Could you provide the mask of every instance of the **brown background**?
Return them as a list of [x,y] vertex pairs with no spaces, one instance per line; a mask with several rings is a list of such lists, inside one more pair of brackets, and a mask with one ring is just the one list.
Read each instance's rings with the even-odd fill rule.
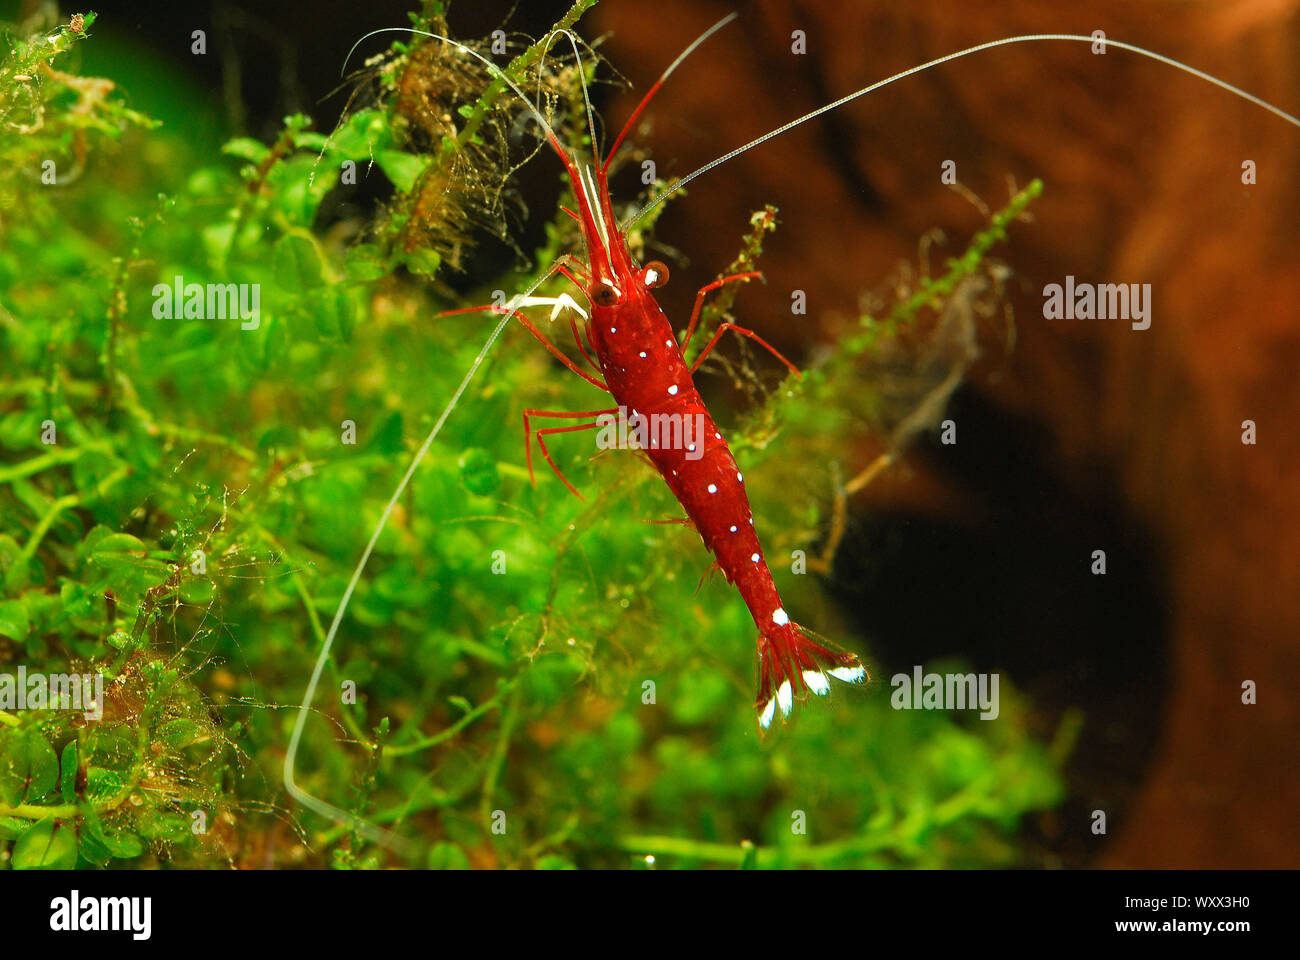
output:
[[[1097,862],[1113,867],[1294,866],[1300,861],[1300,768],[1297,764],[1300,598],[1300,379],[1300,258],[1300,130],[1190,76],[1113,48],[1102,58],[1082,44],[1042,43],[983,52],[885,89],[711,172],[665,215],[659,235],[691,257],[663,298],[669,311],[687,312],[692,291],[732,258],[749,212],[768,201],[779,205],[783,224],[764,259],[771,299],[752,304],[746,320],[795,354],[821,339],[829,316],[853,314],[861,292],[877,286],[933,226],[945,230],[957,251],[979,226],[979,214],[938,182],[941,161],[955,160],[959,179],[995,207],[1006,199],[1008,179],[1044,178],[1047,191],[1003,255],[1023,279],[1014,300],[1020,341],[1010,361],[971,386],[1009,415],[1044,425],[1063,462],[1086,472],[1103,463],[1127,507],[1154,536],[1167,577],[1168,695],[1137,793]],[[860,86],[944,53],[1017,32],[1106,33],[1178,58],[1300,113],[1300,5],[1293,2],[1095,4],[1084,12],[1059,5],[803,1],[752,6],[682,67],[656,103],[643,142],[669,173],[684,173],[783,122]],[[608,0],[586,22],[612,34],[603,52],[642,91],[691,39],[735,5],[681,0],[629,4]],[[1154,303],[1152,329],[1134,333],[1123,321],[1041,320],[1042,286],[1070,274],[1080,281],[1151,283]],[[809,326],[794,327],[782,305],[795,287],[810,292]],[[908,486],[894,481],[872,489],[855,510],[887,508]],[[606,105],[608,123],[620,124],[636,99],[629,92]],[[807,31],[808,54],[790,54],[795,28]],[[1239,703],[1244,680],[1258,684],[1258,705]],[[1258,424],[1257,446],[1239,441],[1245,418]],[[1258,185],[1241,184],[1241,163],[1256,162]]]

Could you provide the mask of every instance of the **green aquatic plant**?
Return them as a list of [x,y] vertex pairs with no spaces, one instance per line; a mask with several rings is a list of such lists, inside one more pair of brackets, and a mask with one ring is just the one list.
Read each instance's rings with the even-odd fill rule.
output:
[[[532,866],[721,865],[953,866],[1018,862],[1018,824],[1061,800],[1060,755],[1028,734],[1031,706],[1004,687],[1001,722],[987,725],[939,712],[893,711],[881,686],[840,694],[764,745],[751,716],[752,624],[732,587],[700,580],[708,560],[689,528],[641,522],[677,516],[678,504],[637,458],[557,442],[557,461],[588,495],[580,502],[548,475],[530,485],[518,425],[523,407],[582,408],[590,393],[514,325],[496,346],[418,469],[353,599],[303,737],[297,777],[305,790],[408,839],[396,850],[294,805],[281,786],[281,764],[314,657],[376,519],[418,445],[474,360],[495,317],[434,315],[528,286],[575,238],[569,219],[551,209],[546,242],[526,263],[463,299],[447,284],[484,230],[509,230],[510,212],[494,199],[523,152],[503,138],[517,107],[493,77],[420,39],[405,39],[362,69],[369,92],[331,133],[293,115],[272,144],[237,137],[213,156],[187,142],[181,117],[161,124],[125,107],[111,81],[80,78],[55,65],[91,33],[91,14],[25,38],[10,32],[0,79],[0,160],[26,177],[0,198],[0,672],[102,674],[101,717],[60,709],[0,711],[0,849],[11,867],[134,865]],[[1022,193],[947,270],[834,348],[800,385],[789,380],[730,423],[739,455],[755,467],[749,493],[777,549],[810,551],[827,535],[836,495],[833,466],[882,409],[871,363],[921,317],[972,303],[971,279],[992,276],[986,255],[1030,197]],[[581,146],[581,82],[594,72],[537,42],[502,68],[530,90],[541,81],[558,129]],[[346,231],[319,228],[321,205],[353,188],[346,173],[387,177],[392,197]],[[829,632],[835,619],[812,577],[776,570],[791,601]],[[764,209],[741,240],[737,264],[756,264],[778,211]],[[444,34],[443,4],[425,3],[415,25]],[[442,126],[413,127],[412,114],[437,96]],[[715,299],[705,324],[717,324],[733,301]],[[580,0],[561,23],[571,27],[595,0]],[[40,181],[44,160],[54,159],[55,181]]]

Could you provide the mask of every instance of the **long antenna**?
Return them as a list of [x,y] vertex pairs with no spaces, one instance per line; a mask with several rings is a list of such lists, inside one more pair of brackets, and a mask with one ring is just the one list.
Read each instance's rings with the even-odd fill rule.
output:
[[567,29],[560,29],[552,32],[548,37],[541,54],[538,81],[538,98],[537,103],[540,108],[541,96],[542,75],[546,54],[549,50],[551,44],[558,36],[563,36],[569,40],[573,50],[584,101],[588,125],[592,151],[597,153],[596,138],[596,130],[593,110],[589,96],[585,74],[577,40],[571,31]]
[[617,150],[637,119],[660,88],[677,67],[713,34],[737,18],[739,13],[734,12],[720,20],[698,37],[669,65],[648,91],[625,123],[600,168],[602,174],[607,173],[609,165],[615,155]]
[[984,43],[932,60],[876,82],[789,122],[719,157],[679,180],[651,200],[620,226],[625,230],[646,215],[651,209],[698,177],[745,152],[845,104],[897,81],[946,63],[981,51],[1017,43],[1058,40],[1083,42],[1091,44],[1101,43],[1144,56],[1199,78],[1272,113],[1296,127],[1300,127],[1299,118],[1219,78],[1174,59],[1138,46],[1119,41],[1090,36],[1063,34],[1035,34],[1017,36]]
[[[392,847],[402,847],[405,843],[394,834],[376,827],[354,814],[330,804],[309,793],[297,784],[295,779],[296,759],[307,717],[315,696],[324,667],[332,650],[342,621],[354,592],[383,530],[420,464],[509,321],[513,314],[507,312],[495,326],[412,460],[402,479],[388,501],[350,578],[320,649],[291,734],[283,765],[283,783],[290,795],[305,807],[336,822],[349,824],[368,839]],[[548,278],[548,273],[534,281],[520,297],[527,298]]]
[[[351,576],[320,649],[290,737],[283,766],[283,783],[288,793],[305,807],[336,822],[348,824],[372,841],[392,847],[405,845],[395,834],[378,828],[352,813],[335,806],[307,792],[296,783],[296,760],[306,723],[325,665],[333,648],[343,617],[380,536],[420,464],[509,321],[511,314],[505,314],[494,328],[414,457],[399,484],[387,503]],[[352,54],[360,44],[370,37],[386,32],[408,32],[436,39],[454,46],[483,63],[494,77],[504,82],[530,110],[567,166],[570,162],[548,122],[517,85],[493,62],[466,45],[437,34],[412,28],[380,28],[361,37],[349,51],[341,70],[341,76]],[[531,295],[547,278],[542,276],[525,291],[524,297]]]

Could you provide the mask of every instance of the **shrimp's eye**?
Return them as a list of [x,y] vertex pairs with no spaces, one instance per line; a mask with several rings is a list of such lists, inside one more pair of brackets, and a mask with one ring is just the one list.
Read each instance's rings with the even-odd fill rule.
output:
[[646,265],[643,276],[646,288],[655,288],[665,286],[669,278],[669,270],[663,262],[655,260]]
[[613,307],[618,301],[618,295],[615,289],[610,285],[606,283],[599,283],[591,293],[591,297],[593,301],[597,306],[606,307]]

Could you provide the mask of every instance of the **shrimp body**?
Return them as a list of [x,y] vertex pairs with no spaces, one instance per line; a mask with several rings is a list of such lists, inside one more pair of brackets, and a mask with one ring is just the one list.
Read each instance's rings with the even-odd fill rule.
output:
[[[830,650],[810,639],[786,613],[761,547],[740,468],[693,382],[693,374],[670,322],[650,291],[668,279],[663,264],[636,265],[621,233],[615,227],[604,170],[574,178],[579,200],[578,221],[582,226],[590,261],[588,281],[583,285],[591,306],[586,333],[608,390],[623,413],[649,421],[652,441],[645,451],[677,499],[730,584],[736,585],[758,628],[758,687],[756,705],[760,726],[766,730],[778,710],[788,716],[797,694],[829,692],[828,675],[849,682],[863,682],[867,673],[855,656]],[[705,288],[698,298],[686,340],[694,329]],[[697,361],[696,367],[716,342],[716,336]],[[679,429],[654,429],[655,424],[671,424]],[[727,325],[765,344],[755,334]],[[750,274],[727,279],[749,279]]]
[[[678,425],[677,442],[652,443],[645,449],[725,575],[741,594],[758,628],[756,706],[760,728],[768,729],[778,709],[784,718],[807,690],[822,696],[830,691],[828,676],[852,683],[865,681],[867,673],[855,655],[826,649],[788,617],[762,552],[740,469],[695,387],[692,374],[728,329],[759,342],[796,373],[794,366],[753,331],[724,322],[690,367],[684,353],[699,318],[704,295],[723,284],[759,276],[754,272],[722,278],[699,291],[687,331],[681,344],[651,291],[667,281],[667,268],[657,261],[641,266],[633,256],[612,209],[607,174],[610,160],[646,104],[677,65],[707,37],[734,18],[733,13],[701,36],[668,68],[627,121],[603,162],[585,166],[565,149],[545,118],[533,109],[533,115],[565,169],[576,200],[576,210],[566,210],[581,228],[587,262],[566,256],[552,268],[580,287],[591,305],[586,311],[567,295],[548,299],[524,294],[508,305],[461,308],[447,313],[505,310],[520,321],[560,362],[593,385],[610,393],[619,408],[578,412],[524,410],[526,456],[532,473],[531,442],[534,438],[547,461],[574,494],[581,496],[551,460],[544,437],[599,427],[599,420],[533,430],[531,418],[582,419],[618,414]],[[551,304],[553,320],[565,308],[585,317],[586,347],[574,321],[571,328],[581,354],[605,380],[601,381],[557,348],[518,308]]]
[[[682,444],[655,444],[645,451],[683,508],[728,581],[738,589],[758,628],[759,686],[756,703],[762,728],[769,727],[778,706],[784,716],[790,712],[795,692],[806,688],[823,695],[830,688],[825,673],[853,682],[866,678],[864,670],[851,655],[835,655],[809,640],[786,613],[763,552],[744,485],[744,477],[726,441],[703,403],[665,314],[647,294],[648,303],[593,310],[596,350],[612,395],[621,407],[654,423],[682,423]],[[820,662],[829,659],[825,672]]]
[[[762,553],[740,471],[726,441],[703,402],[666,316],[650,296],[644,295],[622,307],[594,309],[592,321],[596,352],[612,395],[620,407],[653,423],[681,423],[680,443],[654,443],[645,451],[680,503],[729,581],[737,585],[756,619],[770,620],[781,604]],[[656,441],[662,434],[652,431]]]

